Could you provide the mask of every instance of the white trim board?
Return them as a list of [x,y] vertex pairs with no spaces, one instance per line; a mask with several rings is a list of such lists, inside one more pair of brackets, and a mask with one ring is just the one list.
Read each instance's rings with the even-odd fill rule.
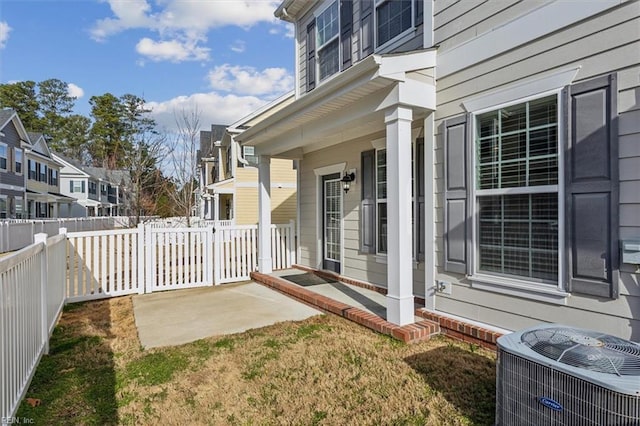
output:
[[572,83],[581,67],[577,67],[559,71],[544,77],[532,79],[523,82],[510,85],[503,89],[486,94],[476,96],[469,98],[462,103],[467,112],[475,112],[499,105],[534,96],[547,92],[558,90]]
[[557,0],[550,3],[545,4],[499,27],[484,33],[465,43],[438,55],[438,78],[442,78],[507,51],[564,28],[621,4],[623,0],[603,0],[578,2],[562,0]]

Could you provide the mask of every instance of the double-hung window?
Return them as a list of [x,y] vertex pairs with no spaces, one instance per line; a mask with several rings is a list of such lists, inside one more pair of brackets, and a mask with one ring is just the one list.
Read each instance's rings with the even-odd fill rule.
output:
[[[387,154],[386,149],[381,148],[373,150],[366,151],[361,154],[361,167],[363,184],[361,202],[361,252],[382,255],[386,255],[388,251],[388,220],[387,207],[388,203],[387,168]],[[422,194],[422,185],[419,180],[425,176],[421,170],[423,162],[421,158],[424,152],[423,139],[419,138],[413,146],[411,167],[412,175],[411,185],[412,189],[412,224],[414,239],[413,244],[413,251],[416,259],[421,259],[424,252],[424,238],[415,238],[417,234],[425,229],[422,219],[424,212],[424,204],[423,197],[416,200],[416,194]]]
[[29,175],[29,179],[32,180],[37,180],[37,164],[36,162],[32,160],[28,160]]
[[381,46],[413,27],[413,8],[414,0],[385,0],[376,2],[376,46]]
[[377,249],[378,253],[387,253],[387,182],[386,149],[381,149],[376,151],[376,195],[377,233]]
[[48,169],[47,165],[43,163],[39,163],[39,181],[47,183],[48,179],[48,175],[47,170]]
[[14,150],[15,160],[14,158],[15,164],[15,173],[17,174],[21,174],[22,172],[23,156],[23,150],[19,148],[15,148]]
[[559,157],[558,150],[558,95],[549,96],[480,113],[475,116],[475,154],[476,164],[475,185],[477,228],[477,272],[522,277],[528,280],[556,283],[558,279],[559,223],[558,198]]
[[5,170],[5,172],[8,168],[8,149],[6,144],[2,143],[0,143],[0,169]]
[[339,12],[339,2],[335,1],[316,17],[317,45],[319,80],[321,81],[330,76],[338,72],[340,69]]

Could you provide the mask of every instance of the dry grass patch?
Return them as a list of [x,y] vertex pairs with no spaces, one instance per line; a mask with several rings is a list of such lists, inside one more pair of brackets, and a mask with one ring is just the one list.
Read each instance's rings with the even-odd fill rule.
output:
[[315,425],[354,424],[443,425],[492,424],[494,419],[495,357],[492,353],[442,337],[416,345],[407,345],[332,315],[317,316],[301,322],[288,322],[231,336],[215,337],[176,347],[142,350],[137,337],[130,297],[74,305],[67,308],[53,338],[51,354],[43,359],[27,396],[43,399],[42,406],[33,408],[24,403],[18,415],[35,418],[37,423],[126,424],[270,424]]

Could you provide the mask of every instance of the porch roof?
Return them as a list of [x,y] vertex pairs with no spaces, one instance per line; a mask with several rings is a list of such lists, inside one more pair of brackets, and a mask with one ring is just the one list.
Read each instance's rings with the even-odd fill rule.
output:
[[432,71],[436,64],[436,52],[434,48],[401,54],[371,55],[348,69],[338,74],[272,115],[234,137],[244,145],[256,146],[257,154],[294,158],[298,158],[299,154],[316,150],[384,129],[384,113],[387,108],[399,105],[411,107],[414,111],[414,119],[436,109],[435,84]]

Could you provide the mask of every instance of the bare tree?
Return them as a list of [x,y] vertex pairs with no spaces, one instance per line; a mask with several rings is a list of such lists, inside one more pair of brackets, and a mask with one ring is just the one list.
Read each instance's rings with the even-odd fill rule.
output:
[[171,173],[174,186],[174,190],[170,192],[170,196],[177,212],[186,219],[187,226],[190,226],[190,219],[193,214],[196,204],[195,193],[198,186],[197,171],[198,162],[197,155],[199,144],[200,121],[201,115],[197,105],[190,111],[183,109],[179,112],[174,112],[174,117],[177,129],[170,144]]

